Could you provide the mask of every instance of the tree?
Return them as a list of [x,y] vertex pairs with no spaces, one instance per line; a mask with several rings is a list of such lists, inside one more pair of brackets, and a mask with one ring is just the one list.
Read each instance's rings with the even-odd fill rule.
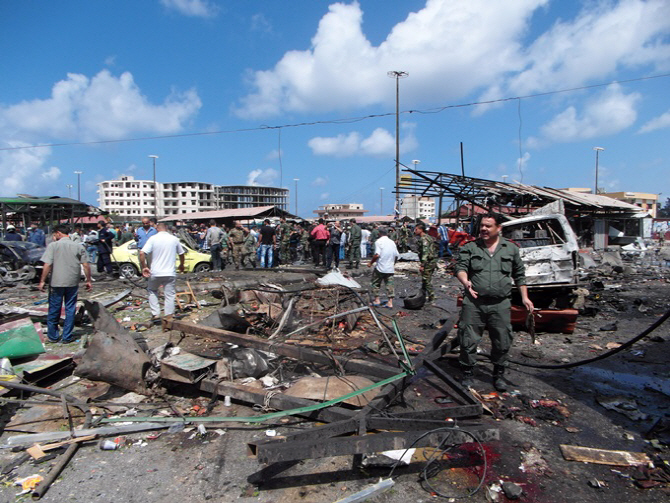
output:
[[670,218],[670,198],[667,198],[665,203],[663,207],[659,208],[658,212],[657,213],[658,218]]

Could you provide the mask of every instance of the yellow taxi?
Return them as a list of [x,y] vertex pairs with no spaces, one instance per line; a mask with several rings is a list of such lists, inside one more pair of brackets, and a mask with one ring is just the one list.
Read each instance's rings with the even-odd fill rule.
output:
[[[112,263],[118,267],[120,277],[134,277],[140,275],[140,271],[139,250],[135,241],[130,241],[114,248],[111,257]],[[182,245],[186,251],[184,259],[184,268],[185,272],[193,272],[198,273],[211,271],[212,267],[210,254],[202,253],[191,248],[182,241]],[[177,267],[179,264],[179,258],[177,257]]]

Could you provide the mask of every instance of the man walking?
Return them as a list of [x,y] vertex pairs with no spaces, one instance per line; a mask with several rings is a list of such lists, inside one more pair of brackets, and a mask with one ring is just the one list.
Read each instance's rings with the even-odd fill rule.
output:
[[224,232],[217,226],[216,221],[212,219],[208,222],[210,226],[205,237],[211,256],[213,271],[222,271],[222,258],[221,254],[222,248],[222,241],[224,238]]
[[330,236],[329,232],[325,227],[323,218],[319,218],[318,224],[310,233],[313,238],[312,246],[314,263],[317,268],[322,262],[325,267],[326,263],[326,258],[325,254],[326,248],[326,244]]
[[524,268],[517,245],[501,236],[502,226],[502,215],[486,214],[481,219],[478,239],[461,247],[455,270],[457,278],[463,286],[465,291],[459,324],[460,354],[459,360],[463,371],[462,385],[466,387],[472,386],[477,347],[484,329],[488,330],[492,345],[491,358],[493,365],[493,383],[496,390],[504,392],[507,388],[503,376],[513,338],[511,323],[511,295],[513,282],[518,286],[524,307],[532,314],[534,307],[528,296]]
[[229,239],[232,245],[232,251],[233,261],[237,270],[239,270],[242,263],[243,249],[244,244],[245,240],[245,231],[242,225],[239,221],[234,221],[234,228],[228,233]]
[[97,222],[98,230],[98,240],[96,244],[97,248],[97,272],[102,274],[104,270],[109,276],[113,276],[113,266],[111,260],[111,255],[113,247],[114,234],[108,229],[107,224],[103,219]]
[[418,223],[415,227],[414,232],[418,239],[418,253],[421,264],[419,269],[422,280],[422,289],[426,297],[426,301],[430,302],[434,301],[435,297],[434,291],[432,285],[432,278],[437,265],[437,244],[433,238],[426,233],[424,223]]
[[349,232],[350,251],[349,264],[348,269],[354,267],[358,270],[361,258],[362,229],[357,225],[355,217],[350,220],[351,225]]
[[[69,228],[64,225],[59,225],[54,228],[53,240],[46,249],[41,259],[44,265],[39,284],[39,290],[44,291],[47,276],[51,273],[49,288],[49,306],[47,318],[47,336],[49,341],[54,343],[60,340],[64,343],[69,343],[73,341],[72,331],[73,332],[79,283],[82,265],[85,273],[85,288],[90,291],[92,287],[91,278],[91,272],[86,251],[81,245],[72,241],[69,237]],[[63,302],[65,306],[65,320],[61,337],[58,326]]]
[[399,255],[396,245],[387,235],[386,229],[378,229],[379,236],[376,240],[374,254],[368,266],[369,267],[375,266],[372,272],[371,287],[371,292],[374,298],[372,305],[376,307],[381,306],[379,294],[382,284],[385,286],[388,300],[386,305],[389,309],[393,307],[394,291],[394,267]]
[[[165,223],[157,223],[157,234],[150,238],[140,252],[140,262],[143,277],[149,278],[148,283],[149,303],[153,322],[159,320],[161,311],[158,295],[159,287],[164,286],[164,317],[172,317],[175,309],[176,277],[176,259],[179,255],[179,272],[184,273],[185,250],[177,237],[169,234]],[[151,255],[151,267],[147,267],[146,255]]]
[[260,233],[257,246],[260,250],[260,268],[271,268],[273,265],[273,256],[274,248],[276,245],[276,236],[275,229],[270,226],[270,219],[265,219],[264,224],[260,229],[259,233]]

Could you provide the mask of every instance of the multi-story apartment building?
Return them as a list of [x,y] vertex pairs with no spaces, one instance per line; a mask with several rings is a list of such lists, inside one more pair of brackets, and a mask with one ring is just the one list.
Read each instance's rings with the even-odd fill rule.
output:
[[181,182],[157,183],[155,192],[153,180],[137,180],[133,177],[124,175],[117,180],[98,182],[98,199],[100,208],[124,217],[140,218],[146,216],[154,216],[161,217],[171,215],[192,213],[209,210],[239,208],[273,205],[287,211],[289,190],[275,187],[255,186],[222,186],[199,182]]
[[333,220],[339,220],[347,218],[354,218],[363,216],[368,211],[363,209],[363,204],[355,203],[350,203],[348,204],[327,204],[314,211],[318,216],[320,218],[324,217]]
[[218,209],[223,209],[244,208],[273,205],[285,211],[288,211],[288,202],[289,190],[283,188],[263,186],[259,186],[234,185],[232,186],[215,186],[215,192]]
[[413,219],[433,219],[436,215],[435,198],[410,195],[405,195],[401,200],[401,217],[406,216]]
[[610,193],[602,193],[600,194],[608,197],[635,205],[649,212],[652,218],[656,218],[657,214],[658,203],[659,195],[651,193],[629,192],[612,192]]

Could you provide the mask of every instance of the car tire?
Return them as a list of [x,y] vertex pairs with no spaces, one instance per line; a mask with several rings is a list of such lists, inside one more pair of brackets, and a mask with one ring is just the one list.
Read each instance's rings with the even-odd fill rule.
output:
[[139,272],[135,265],[131,263],[128,262],[119,264],[119,276],[125,278],[131,278],[139,276]]
[[197,264],[193,270],[194,273],[199,273],[208,272],[212,270],[212,268],[211,263],[207,262],[202,262],[198,264]]

